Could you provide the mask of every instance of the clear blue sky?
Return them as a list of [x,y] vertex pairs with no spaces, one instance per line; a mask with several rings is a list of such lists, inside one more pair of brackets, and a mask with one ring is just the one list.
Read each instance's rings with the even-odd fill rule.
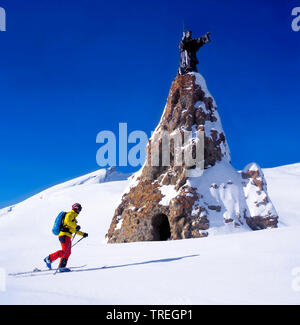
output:
[[0,207],[17,202],[50,186],[97,169],[96,154],[99,145],[95,142],[98,131],[106,130],[117,131],[119,122],[128,122],[128,131],[143,130],[149,134],[158,123],[164,107],[171,83],[176,75],[179,60],[178,43],[182,34],[182,22],[199,37],[210,30],[213,41],[198,53],[200,71],[206,79],[209,88],[216,100],[232,155],[232,163],[239,170],[252,160],[264,167],[300,162],[299,140],[300,136],[300,88],[300,32],[292,32],[292,7],[299,6],[299,1],[252,0],[248,1],[219,0],[165,1],[40,0],[0,0],[0,7],[5,8],[7,16],[7,32],[0,32],[0,109],[1,113],[0,136]]

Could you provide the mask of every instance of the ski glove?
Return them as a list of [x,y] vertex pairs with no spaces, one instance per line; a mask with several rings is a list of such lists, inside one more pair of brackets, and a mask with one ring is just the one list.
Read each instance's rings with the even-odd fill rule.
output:
[[76,228],[77,233],[79,231],[81,227],[78,225],[77,224]]
[[83,239],[84,238],[88,237],[88,233],[84,233],[83,235]]

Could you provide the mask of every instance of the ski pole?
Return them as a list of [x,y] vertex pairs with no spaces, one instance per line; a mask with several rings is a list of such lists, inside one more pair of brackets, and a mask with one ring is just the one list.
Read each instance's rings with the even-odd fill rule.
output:
[[60,267],[62,259],[65,258],[66,254],[70,248],[73,241],[77,233],[77,231],[76,231],[67,249],[65,252],[65,253],[60,262],[54,274],[55,275],[58,271]]
[[84,237],[80,238],[73,246],[72,244],[72,248],[80,242],[81,240],[85,238],[86,237]]

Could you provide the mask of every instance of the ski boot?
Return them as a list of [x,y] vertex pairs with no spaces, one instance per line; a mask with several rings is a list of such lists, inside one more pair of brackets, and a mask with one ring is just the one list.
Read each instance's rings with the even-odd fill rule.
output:
[[63,272],[68,272],[72,271],[70,269],[66,267],[67,263],[67,259],[66,258],[62,258],[62,259],[59,266],[58,272],[62,273]]
[[51,270],[52,268],[51,263],[52,263],[49,258],[49,257],[48,255],[45,259],[44,257],[44,262],[45,262],[47,267]]
[[58,270],[59,273],[70,272],[72,271],[68,268],[66,267],[60,267]]

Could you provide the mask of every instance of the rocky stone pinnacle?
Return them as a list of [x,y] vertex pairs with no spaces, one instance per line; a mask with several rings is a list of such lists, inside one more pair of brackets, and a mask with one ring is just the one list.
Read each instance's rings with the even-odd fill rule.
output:
[[[236,171],[231,164],[229,149],[215,102],[208,90],[204,78],[198,73],[193,72],[183,75],[179,75],[174,79],[161,120],[148,142],[146,160],[144,166],[136,173],[132,177],[128,188],[123,195],[120,204],[116,209],[106,237],[109,243],[117,243],[137,241],[146,241],[205,237],[212,234],[228,232],[264,229],[277,226],[278,216],[268,196],[266,184],[263,173],[256,163],[249,164],[242,172]],[[162,158],[166,149],[163,138],[167,133],[172,140],[172,135],[178,135],[184,145],[176,146],[174,141],[169,141],[168,164]],[[191,163],[187,164],[184,159],[187,148],[195,159]],[[197,145],[201,147],[203,155],[195,155]],[[178,164],[178,157],[183,157],[182,163]],[[183,142],[188,133],[187,142]]]

